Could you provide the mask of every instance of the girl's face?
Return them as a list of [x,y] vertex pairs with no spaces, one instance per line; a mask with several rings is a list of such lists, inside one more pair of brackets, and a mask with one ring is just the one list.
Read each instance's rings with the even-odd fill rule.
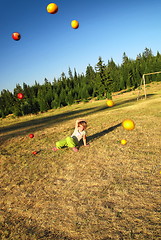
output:
[[79,128],[79,131],[83,131],[84,129],[85,128],[81,125],[77,128]]

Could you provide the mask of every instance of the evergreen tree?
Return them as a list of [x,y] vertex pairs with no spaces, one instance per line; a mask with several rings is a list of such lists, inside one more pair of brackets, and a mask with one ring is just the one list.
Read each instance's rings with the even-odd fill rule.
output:
[[65,101],[67,104],[68,105],[72,105],[74,102],[72,91],[73,90],[69,90],[68,93],[67,95],[66,93]]
[[104,62],[101,57],[99,57],[98,62],[95,67],[97,73],[96,78],[97,85],[98,89],[98,94],[100,97],[105,95],[105,86],[106,76],[105,71],[106,67],[104,63]]
[[52,107],[52,108],[56,109],[56,108],[60,107],[60,99],[57,93],[55,93],[54,98],[51,105]]
[[40,107],[40,111],[43,112],[47,112],[45,111],[49,110],[49,106],[46,98],[46,90],[44,84],[40,89],[39,87],[38,94],[38,102]]
[[124,51],[122,59],[123,64],[124,64],[128,63],[129,59],[126,54]]
[[96,95],[96,88],[97,90],[96,84],[97,86],[96,81],[96,74],[92,66],[90,65],[88,65],[86,69],[86,76],[85,74],[88,83],[89,89],[88,91],[90,96],[95,97]]
[[70,66],[68,70],[69,78],[71,80],[73,80],[73,76]]
[[106,66],[102,60],[101,56],[100,58],[99,56],[99,60],[96,66],[96,70],[99,75],[101,81],[99,82],[102,84],[99,84],[99,95],[101,95],[107,97],[111,99],[112,97],[112,89],[113,91],[112,87],[113,81],[110,74],[110,70]]
[[[121,65],[116,65],[112,58],[106,66],[104,62],[100,56],[94,70],[92,66],[88,65],[86,69],[85,75],[82,73],[78,75],[75,68],[73,76],[71,69],[68,70],[69,77],[66,77],[64,71],[59,79],[54,78],[52,85],[45,77],[43,85],[39,85],[35,80],[34,86],[30,86],[23,82],[23,88],[17,83],[12,94],[7,90],[1,91],[0,98],[0,117],[4,117],[13,112],[17,116],[19,116],[27,114],[47,111],[48,109],[62,107],[60,106],[70,105],[74,102],[81,99],[84,101],[91,97],[96,97],[100,98],[105,97],[112,98],[112,92],[128,88],[136,87],[140,86],[140,82],[144,73],[157,72],[161,71],[161,55],[158,51],[155,57],[150,49],[145,48],[142,54],[138,54],[135,60],[130,59],[124,51]],[[146,83],[150,83],[152,81],[161,81],[161,74],[153,74],[155,75],[146,76]],[[24,93],[24,99],[17,99],[17,93]]]

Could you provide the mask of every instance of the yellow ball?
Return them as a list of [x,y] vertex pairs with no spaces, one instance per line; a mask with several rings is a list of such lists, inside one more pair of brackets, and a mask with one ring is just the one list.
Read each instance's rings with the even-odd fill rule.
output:
[[133,130],[135,128],[135,124],[133,120],[129,119],[127,119],[123,121],[122,124],[123,128],[127,130]]
[[52,3],[48,4],[46,8],[48,13],[54,14],[58,11],[58,7],[55,3]]
[[79,26],[79,22],[77,20],[73,20],[72,22],[71,20],[71,27],[75,29],[77,29]]
[[124,145],[128,142],[124,139],[122,139],[121,142],[122,145]]
[[107,106],[110,107],[114,106],[114,102],[111,100],[107,100]]

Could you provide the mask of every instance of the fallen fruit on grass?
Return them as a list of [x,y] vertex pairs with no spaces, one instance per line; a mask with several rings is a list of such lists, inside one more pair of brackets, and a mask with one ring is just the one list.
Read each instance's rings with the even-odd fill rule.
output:
[[32,138],[34,137],[34,134],[29,134],[29,137]]
[[111,100],[107,100],[107,106],[110,107],[114,106],[114,102]]
[[127,119],[123,121],[122,124],[123,128],[127,130],[133,130],[135,128],[135,124],[133,120],[129,119]]
[[38,153],[35,151],[33,151],[32,154],[36,155]]
[[122,145],[124,145],[128,142],[124,139],[122,139],[121,142]]

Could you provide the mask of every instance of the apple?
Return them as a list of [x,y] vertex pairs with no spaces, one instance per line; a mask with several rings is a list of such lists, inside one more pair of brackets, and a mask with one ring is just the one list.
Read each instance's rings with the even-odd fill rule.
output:
[[29,137],[32,138],[34,137],[34,134],[29,134]]
[[24,98],[24,94],[22,93],[18,93],[17,96],[17,98],[22,99]]
[[12,32],[12,38],[17,41],[20,40],[21,36],[18,32],[14,32],[13,34]]
[[35,151],[33,151],[32,154],[36,155],[38,153]]

